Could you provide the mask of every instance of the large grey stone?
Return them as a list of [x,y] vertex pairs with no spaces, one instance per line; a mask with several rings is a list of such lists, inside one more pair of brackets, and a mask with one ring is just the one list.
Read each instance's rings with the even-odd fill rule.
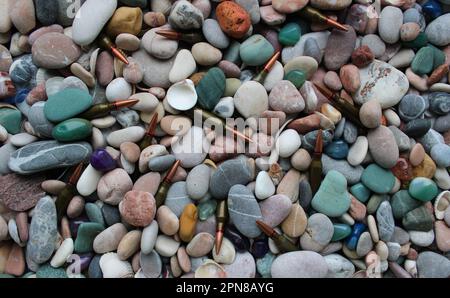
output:
[[230,160],[223,162],[211,177],[210,186],[210,191],[213,196],[217,199],[224,199],[228,197],[228,193],[232,186],[239,184],[245,185],[251,181],[253,177],[253,172],[254,170],[249,162],[241,158]]
[[248,188],[243,185],[235,185],[229,190],[228,201],[228,208],[230,216],[231,221],[240,232],[246,236],[250,238],[254,238],[260,235],[262,233],[256,224],[256,220],[262,220],[262,214],[260,208],[256,199],[253,194]]

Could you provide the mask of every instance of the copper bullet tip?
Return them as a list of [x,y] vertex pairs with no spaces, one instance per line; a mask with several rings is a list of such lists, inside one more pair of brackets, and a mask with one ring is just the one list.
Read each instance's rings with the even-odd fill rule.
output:
[[152,119],[149,125],[148,129],[146,133],[147,136],[154,137],[158,122],[158,117],[160,116],[156,112]]
[[177,160],[170,170],[166,176],[164,180],[170,183],[171,183],[181,163],[181,161],[179,160]]
[[331,100],[334,96],[332,92],[326,88],[322,87],[316,83],[313,83],[316,88],[321,93],[329,100]]
[[321,155],[323,151],[323,131],[324,130],[320,129],[317,135],[315,147],[314,154],[319,155]]
[[329,25],[333,26],[333,27],[342,31],[348,32],[348,28],[347,27],[332,19],[327,17],[326,19],[326,23]]
[[244,134],[230,127],[226,126],[225,128],[235,135],[236,136],[241,138],[251,143],[255,143],[254,142],[251,138],[248,137]]
[[269,72],[271,70],[278,59],[280,57],[281,53],[280,51],[277,51],[271,59],[269,60],[264,68],[265,73],[266,72]]
[[116,110],[133,106],[139,102],[141,100],[135,99],[129,99],[131,100],[118,101],[114,102],[114,106]]
[[219,254],[222,245],[223,239],[224,234],[222,230],[218,230],[216,233],[215,246],[216,254]]
[[75,169],[71,176],[70,177],[68,183],[72,185],[76,185],[77,184],[80,177],[82,173],[84,165],[83,163],[80,163]]
[[166,38],[174,40],[177,40],[181,38],[181,33],[175,32],[177,31],[169,30],[160,30],[156,32],[156,34],[160,35]]
[[129,62],[127,58],[125,56],[121,51],[114,47],[111,47],[111,50],[114,56],[120,60],[127,65],[129,64]]
[[265,234],[270,237],[277,233],[275,230],[265,223],[263,221],[257,220],[256,223],[260,230]]

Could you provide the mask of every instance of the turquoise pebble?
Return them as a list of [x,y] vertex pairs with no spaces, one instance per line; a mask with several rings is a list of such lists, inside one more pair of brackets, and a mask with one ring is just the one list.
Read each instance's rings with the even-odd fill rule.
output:
[[305,72],[298,70],[295,70],[291,71],[287,74],[286,75],[284,79],[289,81],[298,89],[299,89],[303,86],[307,79]]
[[334,232],[331,240],[332,242],[339,241],[346,238],[351,234],[352,230],[352,229],[349,225],[345,224],[335,223],[337,224],[333,224],[334,230]]
[[361,202],[364,203],[368,201],[370,197],[371,193],[371,192],[365,185],[361,183],[356,183],[358,184],[353,185],[350,189],[351,194],[357,199]]
[[226,83],[226,79],[225,75],[221,69],[215,67],[211,68],[201,80],[196,88],[198,96],[198,102],[201,107],[207,110],[212,111],[216,106],[219,102],[223,95],[225,91]]
[[390,192],[394,186],[395,182],[395,177],[392,172],[381,167],[376,164],[371,164],[364,170],[361,179],[362,183],[368,188],[372,191],[379,194],[386,194]]
[[49,121],[53,122],[58,123],[71,118],[75,116],[80,114],[88,109],[92,106],[92,96],[88,92],[78,89],[69,88],[61,91],[49,97],[45,104],[44,111],[46,117]]
[[74,251],[77,253],[88,253],[93,251],[93,243],[95,238],[98,234],[104,230],[104,226],[98,223],[88,222],[89,223],[84,223],[79,226],[77,236],[75,240],[74,247]]
[[72,142],[84,140],[92,134],[92,130],[93,126],[90,121],[84,119],[74,118],[62,122],[57,125],[53,128],[52,135],[55,139],[61,142]]
[[67,278],[67,276],[66,272],[64,268],[54,268],[49,265],[49,264],[45,264],[47,265],[40,266],[37,272],[36,273],[36,277],[39,278],[46,278],[44,279],[53,278],[58,279],[63,278]]
[[270,252],[268,252],[263,258],[257,259],[256,264],[258,273],[260,273],[261,277],[264,278],[271,278],[271,270],[272,264],[276,257],[275,255],[274,255]]
[[280,31],[278,37],[279,41],[282,45],[289,46],[293,46],[300,40],[301,34],[301,29],[299,25],[295,23],[287,23]]
[[400,190],[393,195],[391,201],[391,205],[394,217],[397,219],[400,219],[404,217],[404,215],[413,210],[419,207],[422,203],[418,200],[415,199],[411,197],[408,190]]
[[15,109],[7,108],[1,108],[0,111],[0,125],[2,125],[7,131],[9,133],[14,135],[20,133],[21,129],[21,124],[22,116],[21,112]]
[[427,46],[420,49],[416,54],[411,64],[411,68],[414,73],[420,76],[427,74],[429,74],[433,69],[433,50],[431,47]]
[[94,222],[102,225],[105,226],[105,223],[101,209],[99,206],[93,203],[87,203],[85,206],[85,210],[88,217],[91,222]]
[[216,209],[217,205],[217,201],[214,199],[212,199],[210,200],[205,201],[207,202],[203,202],[198,205],[198,212],[199,218],[201,221],[205,221],[210,217],[215,214]]
[[344,214],[349,209],[351,202],[350,196],[347,191],[347,181],[345,177],[340,173],[334,170],[328,172],[319,189],[315,195],[311,203],[313,208],[319,212],[324,214],[330,217],[338,217]]
[[326,147],[324,152],[329,156],[337,160],[346,159],[349,151],[349,147],[347,143],[344,141],[340,140],[336,140],[331,143],[327,146]]
[[414,198],[421,201],[426,202],[433,200],[437,195],[438,193],[438,189],[436,183],[432,180],[428,178],[424,177],[419,177],[414,179],[413,179],[409,185],[409,194]]
[[267,62],[273,55],[275,51],[271,44],[266,38],[259,34],[255,34],[250,37],[241,44],[240,49],[240,56],[242,60],[246,65],[251,66],[260,66]]

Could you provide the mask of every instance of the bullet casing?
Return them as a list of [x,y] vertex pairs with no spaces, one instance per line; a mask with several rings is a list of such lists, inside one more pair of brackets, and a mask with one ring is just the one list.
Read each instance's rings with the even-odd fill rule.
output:
[[64,216],[66,212],[70,202],[72,199],[76,194],[76,188],[74,185],[68,184],[66,186],[61,192],[58,196],[56,202],[55,202],[57,214],[58,221]]

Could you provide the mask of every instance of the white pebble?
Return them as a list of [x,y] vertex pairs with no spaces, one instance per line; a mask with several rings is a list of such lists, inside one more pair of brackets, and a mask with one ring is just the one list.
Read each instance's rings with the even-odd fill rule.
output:
[[64,265],[69,257],[73,252],[74,248],[74,244],[73,239],[69,238],[68,238],[63,241],[61,245],[56,252],[52,259],[50,263],[52,267],[57,268],[58,268]]
[[292,129],[288,129],[281,134],[277,141],[277,150],[279,154],[279,156],[283,158],[287,158],[294,154],[300,147],[301,145],[301,139],[299,135],[296,131]]
[[89,164],[80,177],[80,178],[77,184],[77,189],[80,195],[84,196],[88,196],[94,193],[97,189],[97,187],[98,183],[103,175],[103,173],[93,168],[91,164]]

